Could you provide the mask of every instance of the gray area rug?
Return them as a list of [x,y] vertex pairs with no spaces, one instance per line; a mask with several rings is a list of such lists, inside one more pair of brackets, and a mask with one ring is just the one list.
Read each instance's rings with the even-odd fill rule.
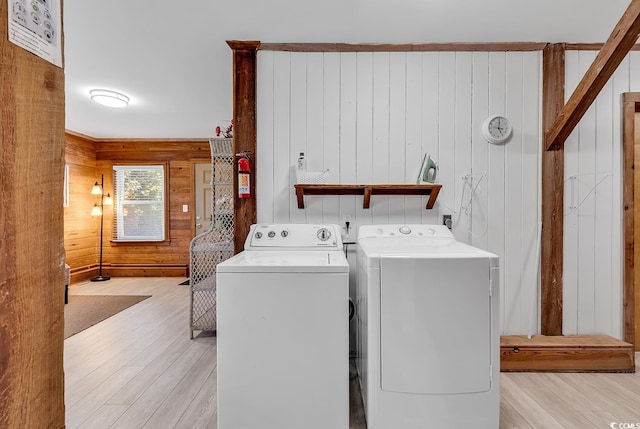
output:
[[149,295],[69,295],[69,302],[65,305],[64,314],[65,323],[64,330],[64,337],[65,339],[94,325],[150,297]]

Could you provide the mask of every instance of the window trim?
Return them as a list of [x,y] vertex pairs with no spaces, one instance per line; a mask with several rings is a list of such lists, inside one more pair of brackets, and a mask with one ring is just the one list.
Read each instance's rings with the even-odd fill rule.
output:
[[[171,243],[170,230],[170,206],[169,177],[170,172],[169,163],[165,161],[146,162],[134,161],[121,161],[112,163],[114,202],[114,209],[112,212],[113,233],[111,235],[110,243],[117,245],[167,245]],[[141,240],[125,239],[119,239],[115,237],[117,218],[117,212],[115,204],[115,200],[116,172],[115,167],[120,167],[149,166],[162,166],[163,171],[164,185],[164,239],[160,240],[153,240],[145,239]]]

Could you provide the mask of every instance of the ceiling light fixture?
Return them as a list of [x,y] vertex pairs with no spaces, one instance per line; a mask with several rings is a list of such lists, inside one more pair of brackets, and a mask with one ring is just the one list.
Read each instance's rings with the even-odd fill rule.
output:
[[121,93],[109,90],[101,89],[94,89],[90,91],[91,99],[95,102],[105,106],[112,107],[116,108],[127,107],[129,103],[129,97]]

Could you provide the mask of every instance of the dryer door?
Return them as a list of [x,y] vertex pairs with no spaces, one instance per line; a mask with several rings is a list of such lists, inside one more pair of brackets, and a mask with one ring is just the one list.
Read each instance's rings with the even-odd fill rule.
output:
[[489,258],[444,257],[421,255],[380,255],[381,292],[381,384],[384,391],[426,394],[449,394],[481,392],[490,390],[491,340],[490,263]]

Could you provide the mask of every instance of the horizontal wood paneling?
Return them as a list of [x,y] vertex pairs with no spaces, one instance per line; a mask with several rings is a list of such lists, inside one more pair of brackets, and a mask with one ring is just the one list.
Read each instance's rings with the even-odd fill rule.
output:
[[89,138],[67,132],[65,135],[66,144],[65,149],[65,160],[67,164],[73,163],[80,166],[88,164],[86,161],[95,160],[95,141]]
[[64,208],[64,241],[66,256],[66,262],[72,269],[77,269],[98,263],[99,225],[99,218],[90,216],[93,205],[100,200],[90,193],[95,182],[101,180],[96,171],[95,142],[87,138],[66,132],[65,139],[65,160],[69,168],[68,186],[69,192],[69,207]]
[[[209,152],[203,153],[192,147],[199,147],[201,143],[191,143],[192,149],[185,143],[169,145],[177,151],[176,158],[168,160],[168,186],[169,190],[167,194],[169,234],[168,241],[161,243],[113,243],[108,239],[113,233],[113,222],[105,222],[105,240],[103,260],[107,264],[170,264],[189,265],[189,244],[193,236],[192,208],[193,163],[194,155],[199,154],[201,159],[210,159]],[[155,149],[155,145],[165,145],[163,142],[146,143],[145,147],[152,146],[150,152],[141,154],[128,148],[116,156],[117,160],[99,160],[98,169],[105,174],[105,186],[107,186],[106,176],[112,173],[113,165],[119,162],[143,161],[148,162],[165,160],[171,154],[166,150]],[[186,203],[191,209],[189,213],[182,213],[182,207]],[[107,274],[114,275],[108,265],[105,270]],[[133,147],[139,147],[139,142],[133,142]],[[190,153],[187,157],[183,156],[185,152]],[[110,216],[111,212],[104,211]],[[108,186],[111,186],[111,178]]]
[[[108,275],[157,275],[184,276],[189,262],[189,245],[193,235],[193,162],[211,159],[208,140],[122,140],[96,141],[67,133],[68,161],[70,165],[70,207],[65,210],[65,246],[67,253],[67,262],[71,266],[73,280],[89,278],[97,272],[99,249],[99,218],[91,217],[90,213],[94,203],[99,203],[100,198],[90,194],[91,186],[104,173],[105,191],[113,194],[113,165],[119,163],[127,164],[139,162],[162,162],[168,165],[167,195],[169,236],[167,241],[162,243],[116,243],[111,241],[113,226],[112,220],[113,210],[111,206],[105,206],[103,261],[103,271]],[[183,213],[183,205],[189,206],[189,212]]]
[[[257,205],[259,222],[318,222],[342,224],[343,214],[353,215],[348,241],[354,241],[358,226],[368,224],[409,223],[442,224],[442,214],[453,214],[454,233],[458,239],[499,254],[501,261],[501,312],[503,333],[528,333],[531,312],[537,313],[536,243],[539,207],[540,99],[541,52],[498,51],[372,52],[289,52],[260,50],[258,54],[258,148]],[[360,196],[306,196],[304,210],[298,209],[294,186],[296,182],[296,159],[304,151],[308,170],[330,170],[327,182],[349,184],[416,183],[423,155],[429,153],[440,164],[438,183],[443,185],[433,210],[425,210],[427,196],[374,196],[370,209],[363,209]],[[502,146],[490,145],[483,139],[480,126],[489,114],[506,114],[515,126],[511,142]]]
[[177,160],[206,159],[210,158],[210,149],[208,140],[107,140],[96,142],[96,160],[124,161],[158,161]]

